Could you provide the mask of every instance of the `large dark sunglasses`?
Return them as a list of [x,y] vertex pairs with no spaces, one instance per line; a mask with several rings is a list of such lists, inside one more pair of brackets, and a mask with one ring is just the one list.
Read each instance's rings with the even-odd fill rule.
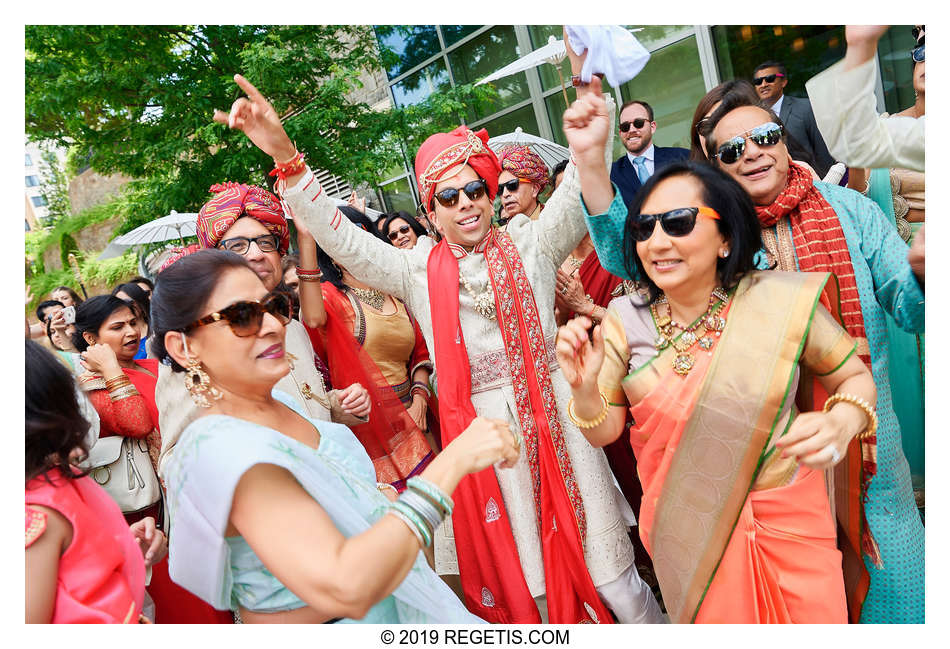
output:
[[758,126],[744,133],[735,136],[720,146],[714,157],[718,157],[723,164],[733,164],[744,154],[746,138],[759,146],[774,146],[780,141],[783,134],[783,128],[772,121]]
[[519,187],[521,183],[526,183],[531,182],[525,179],[514,178],[504,183],[499,183],[498,188],[498,194],[501,196],[506,188],[511,194],[517,192]]
[[[459,199],[460,191],[464,191],[467,197],[472,201],[478,200],[487,190],[486,180],[481,179],[470,181],[460,189],[456,188],[448,188],[436,193],[434,197],[442,206],[447,208],[455,206]],[[432,206],[434,209],[434,202]]]
[[711,208],[703,206],[679,208],[660,214],[641,214],[632,216],[628,221],[628,225],[635,240],[639,242],[644,242],[650,239],[655,229],[655,223],[659,221],[664,232],[668,235],[674,237],[682,237],[688,235],[695,227],[697,215],[702,215],[715,220],[720,220],[719,214]]
[[407,235],[411,229],[409,225],[403,225],[396,229],[390,229],[387,235],[388,239],[393,242],[401,235]]
[[776,73],[761,77],[753,78],[753,84],[757,86],[762,84],[763,82],[772,83],[778,78],[783,78],[786,76],[780,73]]
[[639,130],[646,124],[650,122],[650,120],[645,118],[637,118],[633,120],[621,122],[619,126],[620,131],[624,133],[628,132],[631,126]]
[[223,240],[218,244],[218,247],[241,255],[246,255],[252,242],[256,243],[261,252],[272,252],[278,250],[279,240],[275,234],[267,234],[252,238],[239,236]]
[[289,295],[281,292],[271,292],[260,301],[239,301],[232,304],[219,311],[200,318],[183,329],[184,333],[199,327],[223,320],[228,323],[235,336],[242,337],[255,336],[261,330],[264,314],[269,313],[284,325],[288,324],[291,319],[292,300]]
[[912,58],[914,62],[925,62],[925,46],[926,45],[922,44],[912,50]]

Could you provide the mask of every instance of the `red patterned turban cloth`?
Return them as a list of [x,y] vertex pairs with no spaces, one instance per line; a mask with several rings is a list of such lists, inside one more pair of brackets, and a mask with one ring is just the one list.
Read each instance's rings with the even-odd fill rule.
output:
[[548,183],[548,170],[541,157],[526,146],[520,145],[510,145],[503,148],[499,153],[499,158],[502,170],[507,171],[520,179],[528,180],[537,187],[540,193]]
[[485,129],[474,132],[464,126],[460,126],[448,133],[438,133],[431,136],[421,145],[415,159],[415,168],[422,206],[430,210],[437,183],[452,177],[445,173],[453,167],[466,164],[474,169],[479,176],[486,181],[489,199],[493,201],[497,192],[498,178],[501,168],[495,153],[488,148],[487,142],[489,138]]
[[227,230],[242,216],[248,216],[257,220],[265,226],[269,232],[277,236],[279,240],[278,251],[280,255],[285,255],[289,247],[289,228],[280,201],[270,192],[260,187],[233,182],[212,185],[209,191],[216,195],[200,209],[197,220],[196,231],[201,248],[214,248],[219,244]]

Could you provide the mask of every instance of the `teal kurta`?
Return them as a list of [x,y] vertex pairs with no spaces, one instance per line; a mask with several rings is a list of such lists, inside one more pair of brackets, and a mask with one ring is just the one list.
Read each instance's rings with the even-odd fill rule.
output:
[[[862,623],[922,623],[924,619],[924,529],[914,501],[908,464],[902,450],[900,425],[894,412],[890,387],[887,318],[888,313],[905,332],[920,333],[924,331],[924,296],[907,260],[908,247],[876,204],[855,191],[816,181],[815,185],[838,215],[854,269],[871,359],[871,368],[878,392],[877,473],[870,483],[866,513],[870,528],[881,549],[884,567],[878,570],[864,557],[871,577],[870,589],[862,611]],[[615,188],[615,198],[606,214],[591,216],[585,211],[589,231],[602,266],[611,273],[631,280],[624,266],[623,235],[627,211]],[[759,268],[768,269],[764,253],[759,255]]]

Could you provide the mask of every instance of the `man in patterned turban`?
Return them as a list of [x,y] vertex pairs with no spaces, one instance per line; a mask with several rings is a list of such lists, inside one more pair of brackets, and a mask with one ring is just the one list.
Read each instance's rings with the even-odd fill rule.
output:
[[502,217],[507,220],[518,214],[525,214],[532,220],[536,220],[540,215],[541,207],[537,198],[548,182],[548,170],[541,157],[526,146],[512,145],[501,150],[499,156],[502,170],[498,178],[499,195],[502,200]]
[[[260,187],[232,182],[213,185],[209,190],[215,195],[199,211],[196,228],[200,248],[220,248],[243,256],[268,291],[287,290],[281,283],[283,276],[281,258],[289,249],[289,228],[280,201],[270,192]],[[366,422],[371,409],[369,394],[358,382],[327,391],[320,371],[315,364],[313,348],[306,330],[299,320],[295,319],[286,324],[284,336],[284,350],[293,361],[289,372],[275,386],[292,396],[310,418],[322,421],[333,421],[350,426]],[[159,471],[163,473],[166,459],[188,424],[200,415],[200,409],[189,397],[180,375],[172,372],[169,366],[160,363],[155,395],[162,440]],[[311,236],[298,229],[298,245],[303,259],[310,254],[309,268],[316,268],[316,243]],[[173,254],[162,270],[194,251],[190,246]]]
[[282,278],[281,256],[287,252],[289,245],[289,228],[279,200],[270,192],[260,187],[232,182],[213,185],[209,190],[216,195],[199,210],[196,227],[196,232],[202,248],[221,248],[242,254],[268,290],[274,289]]

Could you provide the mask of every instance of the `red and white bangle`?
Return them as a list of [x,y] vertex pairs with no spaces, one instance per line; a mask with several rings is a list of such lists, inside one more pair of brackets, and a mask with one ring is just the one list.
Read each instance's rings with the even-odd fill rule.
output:
[[316,282],[321,281],[322,277],[321,271],[319,269],[313,270],[306,270],[296,266],[295,268],[297,276],[300,281],[312,281]]
[[422,382],[416,381],[415,383],[414,381],[410,390],[410,396],[415,396],[416,392],[422,394],[425,398],[429,398],[431,396],[431,392],[426,384]]
[[281,180],[286,181],[287,178],[301,173],[306,169],[306,165],[303,154],[297,150],[295,154],[288,162],[279,162],[275,160],[275,168],[269,173],[270,177],[275,175]]

